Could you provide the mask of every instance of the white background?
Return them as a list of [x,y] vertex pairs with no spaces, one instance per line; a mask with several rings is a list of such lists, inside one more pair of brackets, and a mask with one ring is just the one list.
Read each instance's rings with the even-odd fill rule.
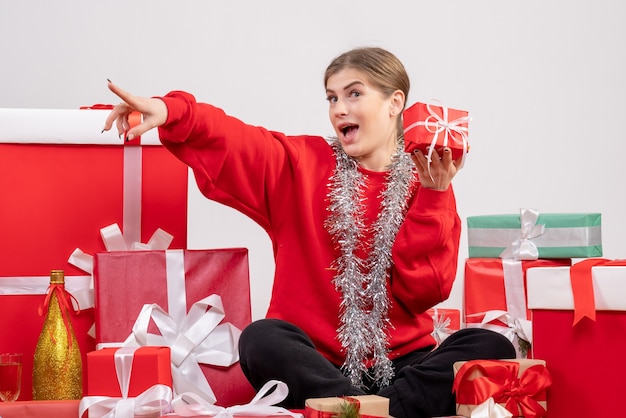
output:
[[[184,89],[249,123],[292,134],[332,134],[321,77],[331,58],[352,47],[372,45],[385,47],[400,56],[413,80],[409,103],[438,99],[448,106],[470,110],[470,151],[466,166],[454,181],[460,217],[485,214],[516,213],[524,206],[547,212],[602,212],[604,256],[625,259],[626,205],[623,182],[626,129],[626,3],[613,0],[443,1],[319,0],[307,2],[284,0],[97,1],[62,0],[56,1],[0,0],[0,108],[75,108],[96,103],[117,103],[117,99],[105,88],[107,77],[139,96],[161,95],[173,89]],[[249,247],[254,319],[262,317],[268,304],[273,271],[271,246],[263,230],[238,213],[202,198],[191,180],[189,204],[189,248]],[[451,296],[442,306],[462,308],[462,265],[467,253],[467,237],[463,231],[457,280]]]

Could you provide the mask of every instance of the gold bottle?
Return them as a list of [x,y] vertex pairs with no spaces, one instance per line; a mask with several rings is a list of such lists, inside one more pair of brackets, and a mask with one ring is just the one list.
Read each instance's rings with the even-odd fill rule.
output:
[[65,289],[64,270],[52,270],[50,276],[50,286],[44,303],[40,309],[40,315],[45,313],[45,317],[42,330],[34,354],[32,387],[34,400],[59,400],[80,399],[82,395],[82,362],[80,349],[71,322],[70,315],[73,311],[71,296]]

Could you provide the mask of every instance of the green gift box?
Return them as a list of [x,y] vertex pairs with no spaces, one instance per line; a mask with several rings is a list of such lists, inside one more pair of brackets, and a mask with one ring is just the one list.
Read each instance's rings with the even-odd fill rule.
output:
[[601,221],[601,213],[540,213],[531,209],[522,209],[519,215],[508,214],[496,215],[471,216],[467,218],[469,253],[469,258],[514,258],[520,260],[567,258],[585,258],[602,256]]

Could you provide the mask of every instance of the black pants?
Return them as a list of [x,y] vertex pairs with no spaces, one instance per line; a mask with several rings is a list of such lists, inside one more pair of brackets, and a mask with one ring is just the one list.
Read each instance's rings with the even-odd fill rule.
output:
[[[317,351],[309,337],[297,327],[287,322],[274,319],[263,319],[254,322],[243,330],[239,344],[240,364],[244,373],[254,388],[258,391],[268,380],[275,379],[287,383],[290,396],[280,405],[287,408],[302,409],[307,398],[367,394],[363,390],[352,386],[349,379],[342,374],[339,368],[331,363]],[[452,365],[457,361],[479,359],[514,359],[516,354],[513,346],[506,337],[492,331],[474,328],[460,330],[452,334],[435,351],[430,348],[416,351],[393,361],[395,377],[391,385],[380,390],[374,388],[369,392],[390,398],[390,414],[397,418],[425,418],[455,414],[455,399],[452,389],[454,375]]]

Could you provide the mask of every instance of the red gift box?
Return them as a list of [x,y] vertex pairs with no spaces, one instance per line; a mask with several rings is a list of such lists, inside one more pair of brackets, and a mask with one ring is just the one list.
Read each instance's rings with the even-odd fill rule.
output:
[[[122,343],[130,336],[137,319],[145,304],[157,304],[179,323],[196,302],[211,295],[220,295],[225,315],[223,323],[227,322],[241,330],[251,322],[251,310],[249,286],[248,253],[243,247],[230,249],[161,251],[142,251],[97,253],[94,258],[95,301],[96,307],[96,333],[99,343]],[[253,397],[254,391],[242,372],[237,362],[229,367],[200,364],[201,369],[216,397],[217,404],[227,406],[246,403]],[[178,270],[178,274],[172,274],[172,270]],[[177,269],[171,267],[178,262]]]
[[[172,386],[170,347],[157,347],[147,346],[137,348],[135,352],[129,354],[132,358],[132,363],[127,397],[136,397],[151,387],[157,384]],[[87,353],[87,363],[88,373],[87,396],[100,396],[119,397],[123,396],[118,380],[115,359],[118,348],[105,348]]]
[[457,403],[456,412],[463,416],[470,416],[476,407],[491,398],[497,403],[506,408],[515,417],[537,418],[546,416],[547,408],[546,393],[552,382],[551,375],[547,368],[545,360],[515,359],[509,360],[477,360],[457,362],[453,365],[455,375],[453,385]]
[[[527,306],[526,283],[526,271],[532,267],[562,266],[571,264],[571,259],[545,259],[521,261],[517,260],[493,258],[467,258],[465,262],[464,285],[464,319],[467,327],[481,327],[491,329],[506,335],[514,344],[520,358],[527,355],[525,344],[518,341],[518,333],[523,332],[527,338],[526,342],[532,342],[532,330],[530,321],[530,311]],[[516,330],[511,326],[522,326],[522,329]]]
[[623,354],[626,350],[626,300],[624,296],[626,289],[626,266],[596,266],[591,269],[588,281],[592,289],[590,293],[595,304],[595,320],[584,317],[574,325],[576,307],[569,267],[535,268],[528,270],[528,297],[532,315],[534,339],[532,350],[535,357],[545,359],[553,378],[553,385],[548,393],[549,418],[622,416],[623,412],[623,378],[626,374],[626,364],[623,360]]
[[[3,128],[0,138],[0,193],[4,197],[0,205],[0,251],[2,258],[0,269],[0,351],[24,353],[24,373],[20,400],[32,399],[31,382],[33,351],[44,320],[36,313],[48,283],[50,269],[64,269],[68,285],[74,278],[83,280],[88,289],[89,278],[85,272],[68,263],[68,258],[77,247],[90,254],[105,250],[99,230],[113,223],[122,225],[127,236],[147,240],[158,227],[174,235],[173,248],[184,248],[186,244],[187,167],[154,141],[145,146],[124,146],[115,133],[99,134],[109,111],[32,109],[0,109],[0,118]],[[71,318],[85,363],[87,352],[94,349],[94,339],[86,334],[93,323],[93,310],[83,305],[79,314]],[[30,280],[24,286],[15,284],[16,278]],[[138,192],[136,199],[124,192]],[[87,131],[81,124],[86,121]],[[134,185],[130,191],[126,184]]]
[[403,116],[405,151],[411,153],[418,149],[425,155],[429,155],[429,148],[435,148],[441,157],[444,146],[451,148],[453,160],[464,156],[468,152],[469,148],[467,141],[469,116],[467,111],[460,110],[418,102],[403,111]]
[[[469,258],[465,260],[464,279],[464,311],[466,324],[479,323],[483,318],[485,312],[496,310],[511,312],[514,316],[530,320],[530,311],[527,307],[526,286],[526,272],[529,268],[540,267],[566,266],[571,264],[571,259],[544,259],[523,261],[513,260],[505,260],[497,258]],[[512,307],[514,299],[518,299],[522,306]],[[519,277],[505,277],[505,273],[516,274]]]

